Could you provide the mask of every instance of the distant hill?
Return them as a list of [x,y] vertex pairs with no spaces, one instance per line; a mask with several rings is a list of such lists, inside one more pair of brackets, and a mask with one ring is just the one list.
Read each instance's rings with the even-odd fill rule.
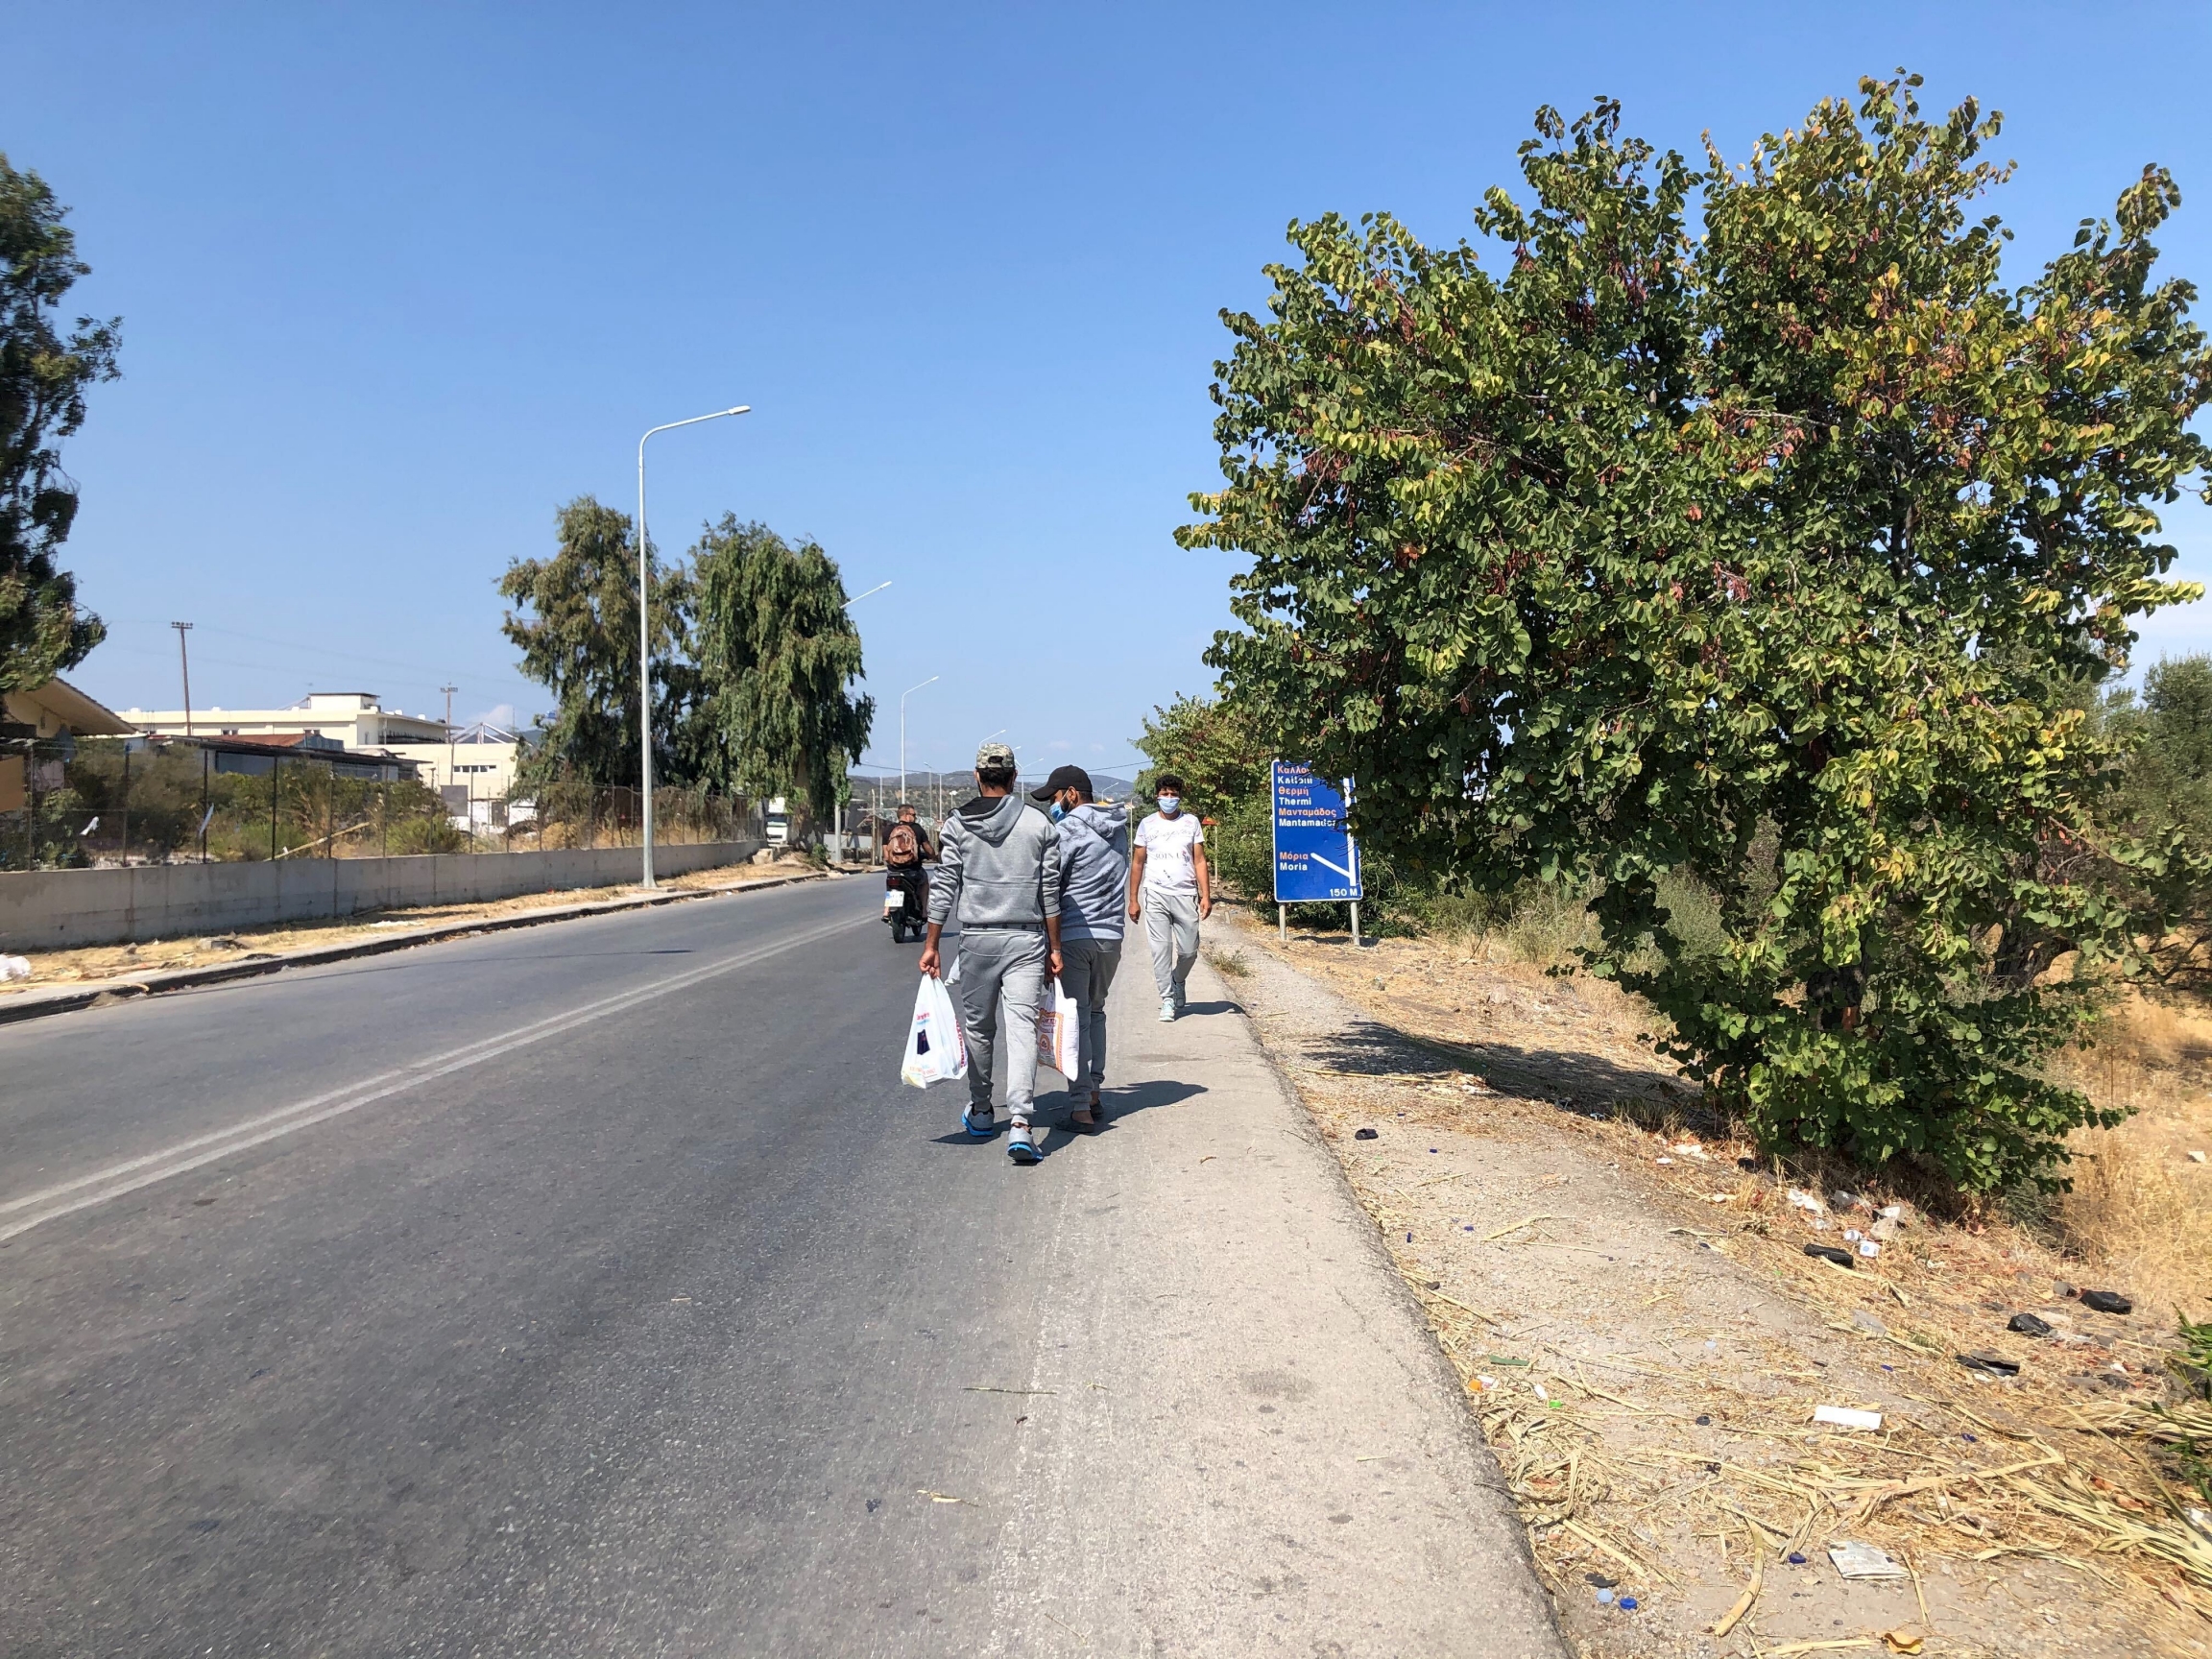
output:
[[[924,816],[941,818],[975,793],[973,772],[941,773],[916,770],[906,774],[904,800],[911,802]],[[901,798],[899,777],[856,773],[852,778],[853,799],[857,806],[892,811]],[[1102,772],[1091,772],[1094,795],[1102,801],[1127,802],[1133,796],[1134,779]],[[1042,785],[1050,770],[1023,770],[1019,782],[1023,792]]]

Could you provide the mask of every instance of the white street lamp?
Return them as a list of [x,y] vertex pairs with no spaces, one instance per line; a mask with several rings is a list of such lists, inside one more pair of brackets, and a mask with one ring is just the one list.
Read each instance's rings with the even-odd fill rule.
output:
[[749,413],[750,406],[742,405],[648,429],[640,438],[637,452],[638,501],[637,533],[639,545],[640,668],[641,830],[642,834],[641,885],[649,890],[655,887],[653,789],[651,749],[651,710],[650,658],[651,654],[649,541],[647,532],[645,449],[647,440],[658,433],[709,421]]
[[905,705],[907,697],[938,680],[941,676],[933,675],[926,680],[902,693],[901,704],[901,781],[900,797],[902,804],[906,791],[906,719]]
[[848,610],[860,599],[867,597],[883,590],[894,584],[888,580],[869,589],[847,600],[844,607]]

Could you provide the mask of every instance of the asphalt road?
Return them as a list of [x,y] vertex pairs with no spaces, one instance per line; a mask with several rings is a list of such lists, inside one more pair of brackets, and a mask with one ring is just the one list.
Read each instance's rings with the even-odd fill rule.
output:
[[[1180,1222],[1120,1211],[1151,1154],[1101,1162],[1128,1118],[1205,1093],[1196,1083],[1132,1081],[1104,1137],[1051,1136],[1034,1171],[957,1133],[958,1087],[904,1090],[895,1076],[918,951],[890,945],[874,882],[848,879],[507,933],[0,1028],[0,1651],[8,1655],[878,1654],[1130,1650],[1279,1650],[1554,1652],[1514,1548],[1479,1532],[1501,1514],[1410,1321],[1377,1337],[1371,1309],[1346,1322],[1341,1366],[1319,1332],[1346,1294],[1323,1284],[1241,1316],[1296,1322],[1259,1335],[1207,1316],[1176,1256],[1131,1263],[1118,1312],[1083,1302],[1089,1267]],[[1508,1620],[1450,1595],[1484,1635],[1436,1646],[1305,1640],[1353,1617],[1291,1570],[1202,1557],[1260,1535],[1310,1575],[1323,1547],[1353,1562],[1396,1536],[1415,1576],[1451,1577],[1463,1549],[1492,1550]],[[1400,1459],[1341,1456],[1329,1491],[1295,1497],[1310,1455],[1280,1437],[1313,1383],[1292,1373],[1317,1351],[1360,1421],[1379,1387],[1437,1394]],[[1188,1195],[1147,1199],[1218,1234],[1282,1181],[1276,1231],[1307,1232],[1318,1164],[1260,1148],[1248,1177],[1177,1159]],[[1189,1292],[1176,1366],[1149,1382],[1099,1324],[1142,1322]],[[1221,1425],[1209,1341],[1284,1349],[1237,1392],[1254,1416]],[[1442,1468],[1429,1544],[1389,1528],[1387,1495]],[[1313,1273],[1369,1272],[1349,1204]],[[1186,1402],[1115,1424],[1110,1387]],[[1054,1354],[1115,1381],[1037,1384]],[[1046,1410],[1092,1411],[1082,1431],[1037,1439]],[[1046,1239],[1073,1299],[1039,1294]],[[1213,1609],[1221,1594],[1264,1622],[1231,1629]],[[1222,1545],[1171,1539],[1183,1514]],[[1117,1481],[1102,1520],[1081,1499]],[[1081,1635],[1122,1619],[1127,1642]],[[1382,1632],[1402,1610],[1358,1614]]]

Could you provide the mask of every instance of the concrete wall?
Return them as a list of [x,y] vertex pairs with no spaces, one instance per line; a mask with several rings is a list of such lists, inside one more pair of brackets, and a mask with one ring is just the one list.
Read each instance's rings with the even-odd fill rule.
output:
[[[0,950],[22,952],[225,932],[384,909],[485,902],[527,894],[635,882],[640,870],[637,848],[617,849],[188,864],[89,870],[0,874]],[[748,840],[714,844],[658,846],[655,873],[664,877],[747,861],[764,842]]]

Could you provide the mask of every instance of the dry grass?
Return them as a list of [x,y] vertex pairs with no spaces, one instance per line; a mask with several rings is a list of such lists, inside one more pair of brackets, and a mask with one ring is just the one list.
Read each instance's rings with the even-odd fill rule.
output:
[[[2130,1286],[2136,1301],[2168,1316],[2176,1310],[2200,1320],[2212,1310],[2212,1010],[2130,996],[2111,1014],[2094,1048],[2064,1061],[2060,1069],[2099,1105],[2123,1107],[2132,1115],[2117,1129],[2083,1131],[2071,1141],[2073,1190],[2055,1198],[2010,1243],[2056,1245],[2059,1258]],[[1428,955],[1459,965],[1513,970],[1526,980],[1567,962],[1587,923],[1568,905],[1554,903],[1526,907],[1495,927],[1440,930],[1420,942]],[[1620,1101],[1623,1114],[1662,1134],[1729,1128],[1700,1119],[1686,1099],[1661,1097]],[[1603,983],[1576,981],[1583,1002],[1648,1023],[1657,1017]],[[1798,1172],[1813,1185],[1857,1184],[1857,1172],[1809,1166]]]
[[2115,1130],[2084,1132],[2074,1139],[2073,1190],[2055,1202],[2050,1216],[2066,1246],[2129,1283],[2138,1301],[2166,1314],[2178,1308],[2196,1319],[2212,1308],[2212,1163],[2193,1161],[2192,1150],[2212,1159],[2212,1095],[2205,1088],[2212,1066],[2212,1016],[2191,1008],[2133,998],[2115,1012],[2095,1047],[2073,1061],[2072,1077],[2101,1104],[2125,1107],[2134,1115]]
[[[2162,1609],[2156,1651],[2193,1652],[2212,1608],[2212,1543],[2182,1513],[2200,1503],[2171,1447],[2205,1428],[2168,1369],[2175,1308],[2201,1309],[2212,1286],[2212,1170],[2185,1156],[2212,1140],[2200,1069],[2212,1054],[2212,1023],[2168,1008],[2128,1010],[2079,1066],[2092,1095],[2139,1110],[2123,1127],[2080,1136],[2075,1191],[2018,1223],[1984,1214],[1947,1224],[1864,1175],[1849,1184],[1873,1206],[1906,1200],[1904,1234],[1850,1273],[1805,1257],[1802,1248],[1873,1222],[1867,1207],[1818,1216],[1791,1205],[1767,1167],[1740,1168],[1753,1149],[1707,1121],[1635,1040],[1649,1013],[1607,984],[1546,977],[1526,941],[1501,934],[1389,941],[1367,952],[1308,939],[1282,952],[1255,930],[1245,944],[1288,959],[1436,1055],[1433,1071],[1298,1076],[1471,1394],[1528,1521],[1546,1575],[1571,1599],[1592,1568],[1695,1596],[1718,1548],[1734,1601],[1758,1559],[1772,1569],[1810,1542],[1845,1534],[1881,1543],[1901,1560],[2025,1581],[2048,1564],[2080,1575],[2083,1593],[2146,1638]],[[1462,1177],[1412,1179],[1347,1141],[1350,1123],[1382,1119],[1418,1126],[1440,1148],[1455,1134],[1547,1144],[1617,1160],[1616,1204],[1649,1206],[1854,1348],[1861,1399],[1888,1402],[1885,1432],[1790,1447],[1815,1403],[1837,1400],[1844,1379],[1799,1337],[1764,1340],[1737,1365],[1679,1361],[1553,1333],[1566,1310],[1525,1289],[1506,1311],[1469,1286],[1437,1284],[1428,1239],[1466,1219],[1462,1254],[1535,1239],[1503,1224],[1567,1206],[1522,1193],[1482,1214],[1477,1195],[1501,1166],[1491,1149]],[[2056,1291],[2059,1281],[2129,1292],[2138,1310],[2127,1320],[2090,1314]],[[2022,1374],[1999,1384],[1955,1358],[1978,1350],[2018,1360]],[[1655,1287],[1625,1279],[1580,1294],[1631,1310]],[[2005,1322],[2021,1310],[2045,1314],[2062,1334],[2039,1340],[2008,1334]],[[1557,1270],[1612,1274],[1588,1248],[1563,1244]],[[1518,1330],[1541,1311],[1545,1340]]]

